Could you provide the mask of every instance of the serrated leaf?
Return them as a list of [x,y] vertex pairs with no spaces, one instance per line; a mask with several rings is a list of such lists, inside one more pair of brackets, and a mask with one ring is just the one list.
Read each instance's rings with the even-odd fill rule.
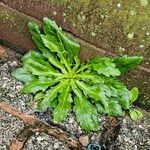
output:
[[44,17],[43,20],[44,28],[43,26],[45,34],[53,36],[57,35],[56,34],[56,30],[61,30],[61,28],[58,28],[58,27],[55,21],[53,21],[46,17]]
[[113,63],[112,59],[108,58],[98,58],[91,60],[90,63],[93,70],[98,72],[98,74],[102,74],[108,77],[113,76],[119,76],[121,74],[118,68],[116,68],[116,64],[114,63]]
[[96,108],[97,106],[97,111],[101,114],[105,114],[105,110],[103,105],[102,104],[97,102],[96,104],[95,102]]
[[32,38],[39,49],[42,50],[44,48],[43,43],[40,36],[41,33],[38,25],[34,23],[30,22],[28,24],[29,33],[30,32],[32,36]]
[[143,113],[139,110],[136,109],[130,110],[129,114],[130,112],[130,118],[135,121],[142,118],[143,117]]
[[39,53],[31,51],[30,50],[27,54],[22,57],[22,60],[24,64],[28,64],[30,60],[31,65],[32,64],[33,64],[41,69],[46,69],[46,68],[50,70],[50,69],[54,71],[54,70],[49,63],[44,60],[43,59],[40,55]]
[[74,71],[75,69],[75,72],[78,68],[80,64],[80,60],[79,60],[78,56],[74,56],[75,64],[73,68]]
[[59,123],[61,121],[66,117],[68,113],[71,108],[72,99],[70,91],[70,84],[65,88],[64,88],[62,93],[60,95],[58,99],[59,102],[55,109],[54,108],[53,114],[54,118],[53,119],[55,123]]
[[97,93],[101,99],[105,99],[105,97],[109,97],[108,98],[112,96],[113,96],[112,92],[110,88],[107,84],[98,84],[98,93]]
[[78,56],[79,51],[80,47],[80,46],[74,39],[70,38],[69,38],[62,32],[58,32],[58,34],[60,38],[61,42],[62,40],[62,45],[63,45],[65,50],[67,51],[66,56],[68,62],[71,63],[72,63],[74,57],[77,56]]
[[32,38],[38,47],[41,52],[43,53],[43,56],[49,60],[49,62],[60,69],[61,69],[62,72],[66,72],[66,71],[62,64],[57,60],[53,54],[49,52],[49,50],[45,47],[41,38],[41,33],[39,29],[38,25],[37,25],[33,23],[29,22],[28,25],[29,30],[32,35]]
[[129,96],[130,92],[129,90],[125,88],[124,91],[120,91],[120,93],[118,95],[118,102],[122,107],[124,109],[129,109],[130,107],[130,100]]
[[80,74],[76,75],[76,77],[88,83],[92,81],[94,83],[105,83],[103,82],[107,81],[108,78],[106,76],[100,75],[99,75],[95,72],[88,72],[84,71],[86,72],[81,72]]
[[137,87],[135,87],[131,89],[130,94],[130,103],[132,104],[138,97],[139,91]]
[[52,78],[48,78],[42,77],[44,78],[34,79],[26,84],[24,88],[21,89],[21,92],[29,94],[27,93],[33,93],[34,94],[38,91],[43,91],[44,92],[48,87],[52,85],[54,81],[53,80]]
[[89,102],[86,98],[79,99],[78,97],[75,97],[74,100],[75,105],[73,109],[74,113],[75,111],[76,117],[78,122],[82,128],[83,129],[87,131],[92,131],[90,130],[96,131],[100,128],[98,126],[97,115],[97,111],[96,107]]
[[56,52],[60,54],[62,51],[63,53],[63,50],[60,43],[57,41],[58,40],[54,38],[46,35],[41,35],[41,38],[45,46],[50,49],[51,52]]
[[63,80],[65,81],[61,81],[60,83],[53,87],[51,87],[51,89],[47,91],[43,98],[44,99],[40,102],[39,103],[37,109],[40,110],[44,110],[46,108],[51,106],[51,102],[57,97],[57,94],[62,92],[63,88],[65,88],[69,81],[67,80]]
[[57,41],[54,39],[50,37],[45,35],[41,35],[42,40],[44,44],[47,48],[50,48],[48,49],[52,52],[56,52],[61,61],[61,63],[65,65],[65,66],[68,70],[69,72],[70,70],[70,64],[67,63],[66,58],[66,51],[65,51],[61,48],[61,44]]
[[98,88],[96,85],[95,88],[93,86],[92,88],[88,85],[85,83],[81,81],[76,80],[76,83],[79,88],[83,91],[84,95],[94,99],[94,100],[98,101],[99,99],[99,97],[97,93],[98,93]]
[[52,21],[46,17],[43,19],[44,25],[44,30],[45,34],[54,39],[61,44],[61,49],[64,51],[66,51],[66,60],[70,63],[72,63],[74,56],[78,56],[79,49],[80,47],[78,43],[73,39],[66,36],[64,32],[63,32],[61,28],[58,28],[58,27],[54,21]]
[[40,34],[39,26],[35,23],[31,22],[28,23],[28,28],[31,34]]
[[115,79],[111,80],[109,80],[109,82],[107,84],[110,88],[112,92],[112,97],[114,97],[116,99],[123,109],[129,109],[130,107],[130,92],[122,83]]
[[54,76],[61,76],[61,74],[56,70],[52,68],[52,66],[41,58],[32,53],[29,58],[29,55],[27,61],[24,57],[23,59],[24,61],[23,63],[26,68],[34,75],[43,76],[51,76],[49,77]]
[[15,70],[11,73],[12,77],[20,81],[25,83],[30,81],[34,79],[35,78],[34,75],[32,75],[24,66],[23,68],[19,68]]
[[111,100],[109,100],[109,108],[105,110],[108,115],[113,116],[123,116],[123,112],[120,105],[119,105],[117,101]]
[[124,56],[116,58],[115,58],[113,62],[115,63],[117,68],[119,69],[121,73],[127,72],[127,71],[132,69],[136,67],[137,65],[141,63],[142,59],[142,57],[136,57],[138,56],[130,57],[126,56],[128,55],[124,55]]
[[62,65],[64,64],[62,64],[58,61],[54,55],[55,54],[51,54],[46,48],[44,48],[41,50],[43,53],[44,57],[48,59],[51,64],[58,68],[63,72],[61,73],[66,73],[67,72],[64,66]]
[[111,92],[108,86],[104,84],[100,84],[98,85],[99,89],[97,94],[99,97],[99,101],[97,102],[100,102],[104,107],[104,109],[108,109],[109,107],[109,98],[111,95],[110,96]]
[[74,81],[71,81],[71,85],[73,92],[77,95],[74,99],[75,107],[74,105],[73,111],[75,112],[78,123],[80,123],[80,125],[84,130],[89,131],[91,130],[96,131],[99,129],[97,117],[97,111],[96,107],[89,102],[82,94],[81,92],[77,87]]

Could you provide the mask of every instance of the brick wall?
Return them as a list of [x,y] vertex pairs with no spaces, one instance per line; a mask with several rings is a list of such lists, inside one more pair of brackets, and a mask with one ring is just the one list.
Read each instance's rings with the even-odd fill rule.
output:
[[0,5],[0,42],[5,45],[14,47],[18,52],[25,53],[27,50],[35,48],[29,33],[27,29],[27,22],[32,21],[36,22],[41,25],[42,18],[46,16],[56,21],[66,32],[77,39],[81,45],[80,58],[83,60],[88,59],[94,57],[98,55],[102,55],[113,56],[126,54],[131,56],[136,55],[145,57],[143,63],[135,70],[129,73],[122,77],[122,79],[129,87],[136,86],[140,87],[141,94],[140,101],[138,102],[140,106],[144,106],[147,109],[150,105],[150,89],[149,85],[150,81],[150,34],[150,12],[148,11],[150,8],[150,4],[144,5],[139,2],[132,1],[127,1],[119,3],[113,0],[105,1],[95,0],[81,1],[63,0],[61,1],[55,0],[1,0]]

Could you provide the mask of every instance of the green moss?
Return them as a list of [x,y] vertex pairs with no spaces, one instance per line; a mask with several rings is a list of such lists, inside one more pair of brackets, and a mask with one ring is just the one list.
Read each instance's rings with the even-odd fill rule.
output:
[[8,9],[5,10],[4,7],[2,11],[1,9],[0,18],[2,22],[1,25],[5,26],[6,25],[8,26],[9,24],[9,30],[13,31],[12,32],[12,36],[13,34],[15,35],[17,31],[22,37],[26,34],[27,34],[28,31],[27,30],[26,22],[30,21],[29,20],[28,18],[23,15],[18,14],[16,11],[12,11]]
[[[46,0],[44,1],[55,2],[65,4],[70,1],[68,0]],[[81,0],[77,2],[80,3],[87,5],[86,6],[89,4],[90,4],[90,0]],[[75,0],[71,1],[73,2]]]
[[3,19],[8,20],[13,19],[13,18],[9,12],[5,10],[1,10],[0,14],[0,18]]
[[[148,34],[150,31],[150,3],[143,4],[140,0],[132,0],[128,1],[116,0],[87,0],[89,1],[83,0],[77,1],[73,0],[69,0],[64,3],[66,6],[66,16],[64,16],[64,20],[67,20],[67,23],[71,25],[81,33],[85,35],[89,38],[92,43],[106,43],[115,50],[116,53],[120,54],[124,53],[132,55],[140,55],[145,57],[145,61],[149,61],[149,57],[145,54],[149,53],[147,51],[150,45],[150,37]],[[96,38],[90,38],[94,36]],[[119,49],[124,49],[122,50]]]

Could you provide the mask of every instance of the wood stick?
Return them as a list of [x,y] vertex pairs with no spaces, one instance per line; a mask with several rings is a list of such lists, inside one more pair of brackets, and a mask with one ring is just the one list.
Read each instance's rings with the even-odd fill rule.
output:
[[80,142],[79,141],[76,137],[72,136],[68,133],[64,131],[59,128],[54,127],[56,126],[50,125],[49,125],[39,120],[33,116],[24,114],[20,112],[12,107],[2,102],[0,104],[0,109],[1,109],[14,116],[19,118],[20,119],[25,123],[26,123],[30,126],[31,126],[32,131],[35,132],[43,132],[49,135],[53,136],[62,142],[68,145],[68,147],[72,148],[73,149],[84,149]]
[[34,133],[30,128],[30,126],[24,126],[24,128],[20,131],[19,132],[17,135],[16,139],[11,141],[11,142],[8,149],[11,150],[22,150],[24,146],[28,140]]

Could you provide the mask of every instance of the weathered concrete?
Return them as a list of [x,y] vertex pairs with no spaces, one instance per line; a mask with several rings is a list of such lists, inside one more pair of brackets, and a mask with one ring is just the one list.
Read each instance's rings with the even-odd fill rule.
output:
[[31,18],[23,14],[20,14],[19,12],[7,7],[1,3],[0,4],[0,21],[1,19],[0,28],[0,38],[2,41],[6,41],[6,42],[15,46],[17,45],[17,48],[22,51],[22,50],[26,49],[35,48],[35,47],[30,38],[29,39],[30,35],[27,28],[27,22],[29,22]]
[[139,55],[144,57],[144,66],[150,68],[150,18],[150,3],[146,0],[130,0],[125,1],[105,0],[70,0],[10,0],[1,0],[6,4],[26,14],[34,17],[40,20],[45,16],[47,16],[52,19],[56,20],[58,24],[66,30],[87,41],[98,46],[109,50],[118,55],[126,54],[131,55]]
[[[0,28],[0,35],[1,43],[5,42],[18,48],[17,50],[23,53],[30,49],[36,48],[35,47],[32,41],[29,33],[27,29],[27,22],[32,21],[36,22],[40,24],[42,23],[38,20],[41,20],[43,16],[48,16],[52,19],[54,19],[57,23],[65,28],[65,30],[70,31],[76,38],[79,42],[81,46],[80,57],[83,60],[94,57],[98,55],[102,55],[113,56],[123,54],[125,53],[131,55],[137,55],[144,56],[144,63],[136,70],[124,76],[123,79],[128,85],[129,87],[136,86],[140,87],[141,97],[139,103],[145,107],[150,108],[150,89],[149,85],[150,81],[149,58],[149,52],[148,47],[150,46],[149,42],[149,38],[145,39],[146,45],[139,50],[134,48],[131,52],[127,49],[123,49],[118,51],[114,48],[117,47],[117,39],[120,46],[119,39],[120,37],[120,42],[123,41],[126,43],[125,46],[130,46],[140,44],[140,39],[140,37],[138,41],[134,40],[138,37],[130,38],[134,35],[130,34],[127,36],[131,37],[127,40],[123,35],[119,36],[124,32],[120,31],[120,26],[114,28],[112,19],[109,25],[104,27],[108,28],[109,33],[105,31],[108,31],[103,27],[101,28],[106,30],[102,30],[95,32],[95,31],[90,34],[89,30],[91,26],[87,26],[90,22],[85,22],[85,29],[82,33],[78,28],[82,27],[80,23],[74,26],[70,23],[71,19],[64,21],[64,19],[68,15],[63,13],[69,10],[68,6],[66,10],[66,5],[72,5],[71,1],[63,4],[49,1],[31,0],[22,1],[14,0],[11,1],[1,0],[6,3],[10,6],[14,8],[14,9],[7,6],[3,3],[0,3],[0,21],[1,19]],[[91,16],[95,10],[95,4],[93,9],[89,9],[88,16],[92,11]],[[114,42],[114,46],[109,43],[111,38]],[[75,18],[75,13],[72,17],[72,22]],[[94,16],[88,19],[92,21]],[[91,31],[96,29],[92,26]],[[116,34],[118,29],[120,34]],[[107,35],[108,40],[105,39]],[[147,33],[146,37],[149,37]],[[77,10],[76,6],[74,9]],[[70,15],[71,12],[67,14]],[[142,36],[141,38],[146,38]],[[95,25],[95,22],[92,23]],[[83,7],[80,11],[82,11]],[[82,19],[84,20],[84,16]]]
[[[19,52],[24,53],[30,49],[34,49],[35,47],[27,28],[27,24],[29,21],[34,22],[35,22],[40,25],[41,25],[42,22],[32,17],[26,15],[20,12],[9,7],[2,3],[0,3],[0,21],[1,19],[0,28],[0,39],[2,43],[6,45],[8,44],[17,48]],[[80,43],[81,47],[80,57],[81,56],[82,56],[82,60],[84,60],[88,58],[92,58],[98,55],[104,55],[113,56],[114,54],[108,51],[108,52],[103,49],[97,47],[90,44],[83,40],[79,38],[76,38],[76,40]],[[68,35],[72,36],[72,35],[68,33]]]

